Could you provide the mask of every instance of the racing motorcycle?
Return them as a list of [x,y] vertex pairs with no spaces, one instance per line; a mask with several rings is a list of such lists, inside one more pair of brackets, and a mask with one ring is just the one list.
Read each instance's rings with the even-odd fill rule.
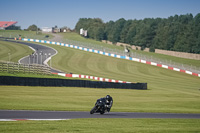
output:
[[95,106],[91,109],[90,114],[97,113],[103,114],[107,111],[106,108],[106,99],[104,98],[100,98],[100,100],[99,98],[95,104]]

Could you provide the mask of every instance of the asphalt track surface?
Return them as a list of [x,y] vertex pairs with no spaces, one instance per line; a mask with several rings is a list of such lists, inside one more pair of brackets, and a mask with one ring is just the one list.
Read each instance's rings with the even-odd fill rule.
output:
[[28,111],[18,110],[20,111],[14,110],[0,110],[0,119],[69,119],[88,118],[169,118],[188,119],[200,119],[200,114],[185,114],[167,113],[142,113],[124,112],[112,112],[106,113],[102,115],[98,113],[94,114],[90,114],[88,110],[88,112],[84,112],[60,111]]
[[[6,40],[4,41],[8,41],[22,44],[29,46],[32,50],[36,51],[35,52],[28,56],[24,57],[18,61],[20,62],[18,63],[31,64],[37,64],[48,65],[47,62],[51,57],[57,54],[57,51],[54,49],[53,48],[42,45],[32,43],[22,42],[16,41]],[[51,68],[51,72],[58,73],[62,72],[61,71]]]
[[[91,115],[89,112],[81,112],[75,111],[77,112],[67,111],[28,111],[10,110],[0,110],[0,119],[68,119],[87,118],[175,118],[194,119],[200,119],[200,114],[186,114],[166,113],[144,113],[124,112],[115,112],[105,113],[104,115],[100,115],[99,113]],[[33,64],[31,63],[38,64],[44,64],[45,61],[50,57],[51,57],[57,53],[55,49],[45,46],[37,44],[30,43],[24,42],[17,42],[31,47],[35,52],[31,55],[25,57],[20,60],[20,63],[26,63]],[[50,71],[59,73],[60,71],[53,69]],[[15,42],[17,41],[13,41],[11,42]]]

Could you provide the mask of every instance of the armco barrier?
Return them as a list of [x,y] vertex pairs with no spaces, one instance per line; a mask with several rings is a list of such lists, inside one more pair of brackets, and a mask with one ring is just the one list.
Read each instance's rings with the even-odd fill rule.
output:
[[139,58],[134,58],[126,56],[116,55],[117,54],[107,53],[102,51],[86,48],[81,47],[69,44],[66,44],[57,42],[53,42],[44,40],[30,39],[22,38],[23,41],[28,41],[37,42],[51,44],[63,46],[77,49],[86,51],[95,53],[104,55],[113,57],[118,58],[125,59],[138,62],[151,65],[161,67],[167,69],[173,70],[176,71],[181,72],[195,76],[200,77],[200,74],[185,70],[184,70],[177,68],[172,67],[165,65],[159,64],[154,62],[150,62],[145,60],[137,59]]
[[64,87],[78,87],[95,88],[109,88],[126,89],[132,89],[147,90],[147,83],[118,83],[106,82],[96,81],[80,80],[62,79],[41,78],[34,78],[20,77],[4,76],[0,76],[0,85],[9,85],[26,86],[46,86],[59,87],[63,86]]

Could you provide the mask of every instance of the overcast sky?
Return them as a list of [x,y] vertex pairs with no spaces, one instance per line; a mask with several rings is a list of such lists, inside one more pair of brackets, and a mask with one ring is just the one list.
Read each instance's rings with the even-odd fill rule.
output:
[[0,21],[18,21],[17,26],[21,26],[22,29],[27,28],[34,23],[40,27],[52,27],[56,25],[60,27],[66,26],[73,29],[80,18],[101,18],[105,23],[111,20],[115,21],[121,18],[127,19],[133,19],[156,18],[158,17],[163,18],[167,18],[170,16],[192,13],[194,17],[198,13],[200,13],[200,0],[2,0],[0,3]]

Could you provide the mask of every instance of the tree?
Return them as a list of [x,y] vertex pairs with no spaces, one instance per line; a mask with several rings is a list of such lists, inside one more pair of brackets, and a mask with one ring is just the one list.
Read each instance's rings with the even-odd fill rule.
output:
[[126,21],[124,18],[120,18],[122,19],[117,20],[114,25],[113,27],[112,34],[112,40],[110,40],[114,43],[118,42],[122,39],[120,39],[120,35]]
[[83,29],[88,31],[88,37],[96,40],[100,40],[104,39],[104,25],[103,21],[99,18],[93,18],[95,19],[87,18],[83,18],[79,19],[79,20],[75,27],[76,32],[79,33],[80,29],[83,28]]
[[137,24],[134,22],[132,22],[132,24],[130,26],[125,40],[124,43],[129,43],[127,44],[135,45],[135,37],[137,33],[136,31],[137,29],[136,30]]
[[97,18],[91,19],[93,18],[83,18],[79,19],[78,23],[77,23],[75,28],[77,33],[82,27],[84,30],[88,30],[88,37],[93,39],[100,40],[106,40],[110,41],[114,43],[120,42],[127,43],[133,45],[140,46],[143,48],[149,47],[153,52],[156,49],[170,50],[186,52],[195,53],[200,53],[200,13],[195,16],[194,18],[192,14],[181,15],[177,15],[171,16],[167,18],[146,18],[142,20],[126,20],[122,18],[116,21],[111,21],[104,23],[101,19]]
[[132,23],[132,20],[127,20],[129,21],[126,21],[120,35],[120,42],[124,42],[123,43],[127,42],[127,36],[129,32],[130,27]]
[[105,39],[104,34],[105,36],[104,32],[104,28],[103,27],[99,27],[95,30],[97,30],[95,35],[95,39],[99,41],[104,40]]
[[105,40],[113,40],[112,33],[113,28],[114,24],[114,21],[110,21],[106,23],[105,26]]
[[34,24],[32,25],[31,25],[26,29],[29,31],[37,31],[38,30],[36,25]]

